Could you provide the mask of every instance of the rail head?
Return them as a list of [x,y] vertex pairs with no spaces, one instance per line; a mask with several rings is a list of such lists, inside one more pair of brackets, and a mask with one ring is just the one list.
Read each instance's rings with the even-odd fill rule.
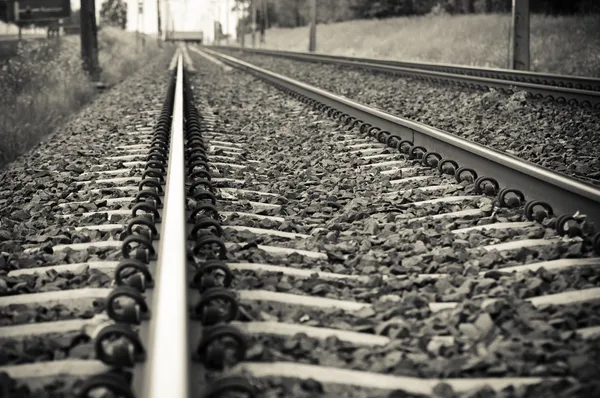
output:
[[563,75],[559,74],[541,72],[514,70],[498,68],[484,67],[421,61],[401,61],[389,59],[383,59],[356,57],[337,55],[279,50],[244,48],[233,46],[210,46],[217,49],[237,50],[275,56],[291,56],[296,55],[317,57],[323,59],[357,61],[371,63],[376,63],[399,66],[409,68],[416,68],[467,74],[478,76],[500,78],[511,80],[527,81],[532,83],[547,84],[554,82],[558,84],[564,83],[566,88],[600,91],[600,79],[592,77]]
[[578,211],[583,214],[596,225],[600,225],[600,188],[580,181],[486,147],[423,124],[398,117],[383,111],[367,106],[307,84],[275,73],[205,47],[205,51],[231,65],[249,71],[274,84],[300,94],[324,104],[388,132],[404,140],[409,140],[415,145],[424,146],[427,150],[440,153],[444,159],[456,159],[461,165],[475,169],[479,174],[495,178],[503,186],[518,189],[525,193],[528,199],[536,199],[551,202],[556,214],[573,214]]
[[184,398],[189,396],[189,374],[190,358],[188,340],[188,310],[186,236],[184,148],[183,117],[183,60],[180,52],[177,56],[177,72],[168,163],[165,195],[159,245],[159,254],[157,264],[157,274],[153,299],[153,314],[149,332],[149,347],[148,370],[146,374],[144,397],[155,398],[173,397]]

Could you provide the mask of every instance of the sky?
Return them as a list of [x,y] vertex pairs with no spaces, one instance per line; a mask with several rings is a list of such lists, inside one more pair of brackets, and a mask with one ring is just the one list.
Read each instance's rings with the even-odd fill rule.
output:
[[[235,29],[237,18],[234,11],[227,12],[227,9],[231,10],[235,0],[160,0],[161,4],[161,13],[163,30],[164,32],[168,13],[166,7],[170,8],[170,13],[176,30],[203,30],[206,40],[212,40],[213,36],[213,21],[216,19],[222,23],[224,33],[230,33],[235,37]],[[125,0],[128,5],[128,23],[127,30],[134,31],[139,27],[142,32],[149,33],[157,33],[157,0]],[[144,6],[144,11],[138,22],[138,1],[142,1]],[[102,0],[97,0],[96,7],[99,11]],[[227,24],[227,14],[229,14],[229,24]]]
[[[175,30],[202,30],[206,40],[212,41],[214,34],[213,23],[215,19],[221,22],[224,34],[230,33],[234,38],[237,21],[237,13],[231,10],[235,0],[161,0],[163,33],[165,29],[167,16],[167,4],[170,8]],[[155,34],[157,31],[157,0],[141,0],[144,6],[143,18],[140,18],[139,25],[144,33]],[[124,0],[128,6],[128,23],[127,30],[136,31],[138,24],[138,0]],[[71,9],[77,11],[80,7],[80,0],[71,0]],[[99,11],[104,0],[96,0],[97,21],[99,21]],[[11,27],[7,25],[0,34],[8,34]]]
[[[237,22],[237,13],[231,11],[235,0],[161,0],[163,33],[165,31],[167,12],[167,2],[170,8],[175,30],[202,30],[207,41],[212,41],[214,33],[213,23],[215,19],[221,22],[225,34],[229,33],[235,38],[235,29]],[[139,24],[143,32],[153,34],[157,33],[157,0],[142,0],[144,5],[144,12]],[[128,6],[128,23],[127,30],[136,31],[138,24],[138,0],[124,0]],[[0,34],[8,34],[17,32],[15,27],[6,24]],[[77,11],[80,7],[80,0],[71,0],[71,9]],[[96,0],[97,21],[99,21],[99,11],[104,0]]]

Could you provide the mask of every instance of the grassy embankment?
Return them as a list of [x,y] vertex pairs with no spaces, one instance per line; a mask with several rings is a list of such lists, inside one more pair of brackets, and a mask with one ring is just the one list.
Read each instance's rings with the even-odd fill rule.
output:
[[[423,61],[491,67],[507,68],[508,49],[511,15],[488,14],[451,16],[447,15],[396,18],[381,20],[359,20],[330,24],[319,24],[317,28],[317,52],[339,55],[410,61]],[[531,69],[535,71],[574,75],[600,77],[600,16],[556,17],[531,15]],[[266,44],[261,44],[262,48],[296,51],[308,51],[308,27],[289,29],[271,29],[266,32]],[[246,45],[251,47],[251,35],[246,37]]]
[[[81,69],[79,36],[67,36],[62,39],[59,49],[54,40],[32,41],[23,42],[19,47],[18,53],[8,59],[0,59],[0,147],[0,167],[13,160],[55,129],[67,117],[75,112],[95,97],[96,91]],[[99,48],[99,61],[102,68],[102,80],[109,85],[118,83],[143,66],[160,51],[155,40],[147,39],[143,51],[136,51],[136,34],[109,27],[105,27],[98,32]]]

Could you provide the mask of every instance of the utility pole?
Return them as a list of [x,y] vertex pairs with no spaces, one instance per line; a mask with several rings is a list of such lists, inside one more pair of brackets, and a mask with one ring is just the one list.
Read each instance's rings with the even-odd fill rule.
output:
[[242,16],[240,19],[240,14],[238,11],[238,26],[237,24],[238,29],[237,29],[240,40],[241,49],[245,47],[245,25],[241,24],[244,18],[244,12],[243,10],[241,14]]
[[309,44],[309,52],[316,52],[316,10],[317,6],[316,4],[316,0],[310,0],[310,21]]
[[268,8],[268,6],[269,0],[262,0],[263,4],[264,22],[265,29],[268,29],[269,27]]
[[170,3],[169,0],[167,0],[166,5],[166,10],[165,8],[166,13],[165,24],[165,40],[168,40],[169,38],[170,27],[169,26],[171,19]]
[[512,69],[519,70],[530,70],[530,0],[513,0],[512,9]]
[[252,47],[255,48],[256,46],[256,22],[257,18],[256,11],[257,13],[256,5],[256,1],[258,0],[251,0],[252,14]]
[[260,0],[261,2],[261,12],[262,16],[261,23],[261,34],[260,41],[261,43],[265,43],[266,30],[268,27],[268,18],[267,14],[268,4],[267,6],[268,0]]
[[144,20],[143,16],[144,0],[138,0],[138,8],[136,28],[136,35],[137,39],[136,41],[136,45],[139,51],[140,43],[140,41],[143,48],[145,45],[145,39],[142,35],[143,31],[143,20]]
[[231,11],[229,5],[229,0],[225,0],[226,13],[225,18],[226,18],[225,21],[226,25],[225,28],[227,33],[226,34],[226,44],[229,45],[229,39],[231,35],[230,28],[230,13]]
[[221,16],[221,9],[220,5],[216,0],[212,0],[211,3],[213,14],[213,34],[214,32],[213,42],[218,45],[220,45],[221,35],[222,28],[220,20]]
[[161,14],[161,5],[160,0],[157,0],[157,27],[158,41],[159,45],[160,45],[162,38],[162,33]]
[[22,27],[20,23],[20,21],[19,2],[15,0],[14,5],[14,20],[17,25],[18,29],[18,41],[20,42],[22,39]]
[[98,83],[100,79],[100,68],[98,62],[98,53],[97,30],[95,12],[95,0],[80,0],[80,7],[81,51],[83,68],[90,77],[92,81]]

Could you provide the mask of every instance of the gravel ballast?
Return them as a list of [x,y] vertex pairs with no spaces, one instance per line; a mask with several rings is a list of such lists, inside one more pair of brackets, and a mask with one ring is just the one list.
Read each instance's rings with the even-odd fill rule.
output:
[[[0,171],[0,296],[0,327],[13,326],[11,337],[4,337],[0,329],[0,365],[7,366],[47,362],[74,359],[96,360],[93,338],[82,330],[44,333],[46,323],[71,320],[88,320],[105,312],[105,299],[91,297],[75,299],[68,294],[75,289],[110,289],[114,284],[112,272],[95,268],[86,263],[101,261],[119,261],[122,257],[120,247],[83,247],[56,249],[56,245],[80,244],[123,239],[123,228],[106,231],[87,229],[77,231],[74,227],[125,223],[132,215],[112,215],[102,212],[132,208],[129,202],[110,204],[105,199],[112,197],[134,198],[137,187],[137,180],[103,183],[95,180],[142,175],[142,170],[105,157],[128,155],[128,150],[116,147],[142,144],[141,132],[150,130],[156,122],[167,88],[167,70],[172,54],[164,52],[146,67],[127,80],[102,94],[53,134],[47,137],[34,148]],[[63,374],[54,379],[50,377],[31,385],[28,380],[1,380],[2,390],[12,397],[74,397],[86,377]],[[40,302],[28,301],[27,295],[43,293],[52,296],[66,291],[60,298]],[[15,335],[19,325],[28,326],[35,323],[36,329],[33,335]],[[120,174],[96,174],[97,170],[131,169]],[[70,269],[53,270],[52,265],[80,264]],[[26,269],[44,267],[31,275]],[[96,215],[80,215],[86,212],[101,212]],[[121,190],[119,186],[134,186],[129,190]],[[80,204],[62,205],[68,202],[88,202]],[[10,301],[22,299],[20,305]],[[3,372],[0,377],[9,378]]]
[[456,87],[339,66],[303,62],[227,50],[226,53],[277,73],[285,75],[347,97],[358,102],[384,110],[395,115],[423,123],[562,173],[573,176],[600,186],[600,113],[596,110],[526,98],[522,91],[509,96],[493,90],[488,92]]
[[[370,162],[345,151],[342,134],[350,134],[320,114],[249,75],[235,70],[225,73],[216,66],[192,54],[198,72],[192,80],[197,96],[205,99],[217,117],[216,132],[233,134],[228,140],[243,145],[236,163],[247,166],[236,176],[246,182],[222,185],[278,194],[286,200],[268,200],[282,208],[266,210],[261,214],[285,218],[283,222],[228,216],[223,225],[249,226],[310,235],[304,239],[288,239],[241,231],[225,231],[226,240],[238,243],[228,249],[228,261],[261,263],[368,277],[367,281],[333,282],[318,278],[300,279],[270,272],[236,271],[232,290],[262,290],[299,295],[297,305],[260,301],[241,302],[240,321],[276,321],[382,335],[392,338],[393,349],[367,353],[373,364],[357,354],[359,347],[341,348],[334,344],[300,354],[279,349],[300,337],[250,337],[252,360],[295,360],[345,367],[342,362],[368,367],[370,371],[384,373],[393,368],[396,375],[443,376],[450,368],[454,377],[485,376],[536,376],[577,375],[575,386],[528,388],[502,392],[474,393],[468,396],[507,397],[561,396],[567,390],[571,396],[585,397],[577,388],[594,385],[590,376],[600,365],[592,356],[598,341],[575,336],[575,328],[600,325],[600,319],[592,315],[597,303],[536,307],[526,300],[530,297],[598,286],[597,268],[586,267],[551,273],[544,270],[509,275],[480,273],[517,265],[561,258],[590,257],[590,248],[578,239],[544,247],[524,248],[509,252],[480,252],[480,246],[524,239],[556,238],[556,231],[548,226],[498,231],[471,231],[453,235],[448,229],[497,222],[524,221],[521,209],[498,209],[492,199],[482,197],[470,202],[412,207],[411,203],[436,197],[468,195],[471,190],[469,183],[436,195],[419,192],[385,195],[424,184],[393,184],[389,181],[414,175],[387,175],[358,168]],[[373,304],[357,312],[303,307],[303,296],[317,296]],[[262,396],[306,396],[303,387],[285,380],[261,381]],[[413,218],[466,209],[481,209],[484,216],[463,220],[408,221]],[[275,256],[257,248],[259,244],[322,252],[327,259],[299,255]],[[310,396],[379,396],[380,391],[340,390],[327,386]],[[252,211],[249,203],[231,202],[226,196],[217,203],[220,211]],[[448,350],[434,342],[436,337],[452,336],[461,343]],[[454,310],[431,312],[429,303],[458,302]],[[433,175],[432,186],[450,182],[436,172],[423,170],[420,175]],[[444,278],[418,280],[414,274],[448,273]],[[441,384],[436,397],[458,397]],[[381,366],[387,355],[395,356],[388,369]],[[483,305],[483,297],[499,297],[495,302]],[[244,199],[263,202],[265,197],[254,195]],[[505,358],[499,354],[510,351],[518,354]],[[327,343],[310,341],[310,346],[319,347]],[[399,392],[380,396],[411,396]],[[385,282],[381,275],[391,276]]]

